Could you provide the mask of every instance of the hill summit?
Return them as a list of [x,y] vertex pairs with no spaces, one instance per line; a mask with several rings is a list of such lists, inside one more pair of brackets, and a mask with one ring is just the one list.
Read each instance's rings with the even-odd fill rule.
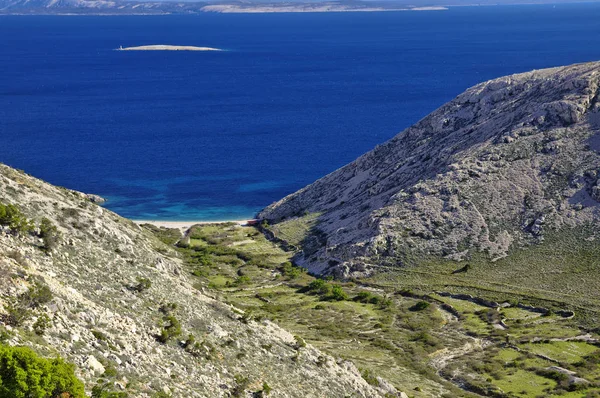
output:
[[312,220],[300,245],[302,249],[296,261],[317,273],[364,274],[377,265],[399,265],[413,263],[416,258],[433,255],[459,260],[481,251],[492,260],[504,257],[510,250],[544,240],[544,233],[598,222],[600,215],[600,106],[599,102],[600,62],[592,62],[507,76],[476,85],[393,138],[347,165],[264,209],[258,216],[274,226],[275,235],[289,224]]

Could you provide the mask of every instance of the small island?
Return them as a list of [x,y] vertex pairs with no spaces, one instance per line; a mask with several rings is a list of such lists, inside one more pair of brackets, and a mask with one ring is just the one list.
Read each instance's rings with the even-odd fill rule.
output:
[[224,50],[216,48],[208,47],[184,46],[165,45],[144,45],[146,46],[124,47],[119,47],[116,51],[222,51]]

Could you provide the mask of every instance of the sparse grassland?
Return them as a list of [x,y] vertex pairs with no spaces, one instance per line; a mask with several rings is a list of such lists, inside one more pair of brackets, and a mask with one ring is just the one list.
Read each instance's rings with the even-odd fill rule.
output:
[[[409,268],[386,273],[367,281],[344,282],[317,279],[291,263],[294,252],[283,250],[254,228],[234,225],[204,225],[193,227],[188,233],[189,241],[180,248],[189,269],[198,279],[197,287],[210,290],[243,311],[247,319],[269,318],[307,342],[334,356],[351,360],[372,380],[379,375],[410,396],[471,396],[475,393],[499,396],[556,396],[577,390],[584,395],[600,392],[595,382],[600,374],[600,367],[595,358],[598,348],[594,343],[563,341],[590,332],[581,328],[581,318],[567,319],[553,313],[543,314],[514,306],[519,302],[544,305],[558,310],[566,307],[576,309],[586,301],[546,301],[547,296],[530,294],[535,291],[533,284],[520,290],[515,282],[494,284],[489,273],[493,266],[476,262],[465,272],[453,274],[457,263],[429,262],[422,268]],[[511,300],[512,307],[496,309],[470,301],[439,295],[435,291],[448,291],[480,295],[486,299]],[[312,226],[309,215],[299,222],[297,218],[279,226],[286,229],[288,248],[299,242]],[[564,380],[546,369],[560,365],[591,382],[582,387]],[[509,264],[506,273],[517,272]],[[599,337],[592,332],[589,336],[594,340]]]

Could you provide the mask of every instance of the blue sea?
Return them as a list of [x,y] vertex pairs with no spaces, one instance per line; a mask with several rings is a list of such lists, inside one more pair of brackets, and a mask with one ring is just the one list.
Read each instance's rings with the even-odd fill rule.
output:
[[[341,166],[388,139],[476,83],[499,76],[541,68],[600,59],[600,4],[457,7],[444,11],[412,12],[163,16],[0,16],[0,161],[53,183],[109,198],[107,207],[126,217],[138,219],[188,220],[220,220],[252,217],[258,210]],[[223,48],[223,52],[119,52],[115,48],[151,44],[193,45]]]

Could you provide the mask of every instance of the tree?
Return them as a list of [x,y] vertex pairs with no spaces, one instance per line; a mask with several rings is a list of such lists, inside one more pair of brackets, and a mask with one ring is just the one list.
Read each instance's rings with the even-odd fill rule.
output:
[[61,358],[47,359],[40,357],[32,350],[26,347],[13,347],[0,345],[0,397],[23,398],[53,398],[58,397],[85,398],[84,386],[82,382],[75,377],[74,370],[74,365],[64,362]]

